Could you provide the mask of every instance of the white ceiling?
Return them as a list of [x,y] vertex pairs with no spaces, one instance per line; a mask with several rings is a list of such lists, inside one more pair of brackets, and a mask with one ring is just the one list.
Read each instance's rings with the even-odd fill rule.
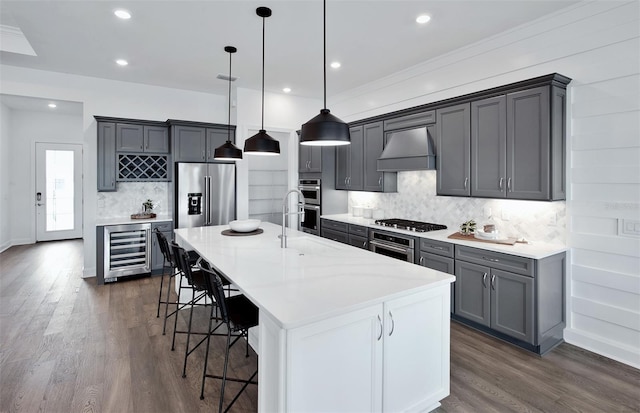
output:
[[[228,83],[215,77],[219,74],[228,74],[229,56],[223,49],[227,44],[239,49],[233,57],[233,76],[238,77],[237,86],[259,90],[261,86],[262,19],[255,14],[256,7],[267,6],[273,10],[273,16],[266,19],[266,60],[265,87],[267,91],[280,92],[285,85],[292,88],[292,94],[321,99],[323,82],[322,63],[322,1],[316,0],[151,1],[147,0],[127,1],[98,0],[86,1],[63,1],[1,0],[0,5],[0,24],[20,28],[38,56],[1,51],[1,64],[199,91],[226,95]],[[351,89],[477,41],[531,21],[577,2],[573,0],[501,0],[392,1],[374,0],[366,1],[328,0],[327,5],[327,61],[339,60],[343,65],[339,70],[327,69],[327,95]],[[126,8],[134,17],[124,22],[112,14],[116,8]],[[414,19],[421,13],[428,13],[433,19],[426,25],[418,25]],[[129,67],[119,67],[113,61],[118,58],[128,59]]]

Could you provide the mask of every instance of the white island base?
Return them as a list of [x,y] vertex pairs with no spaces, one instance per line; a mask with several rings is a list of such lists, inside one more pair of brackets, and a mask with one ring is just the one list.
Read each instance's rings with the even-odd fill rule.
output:
[[262,222],[263,234],[245,237],[220,235],[227,226],[180,229],[175,231],[177,242],[195,250],[225,276],[259,308],[258,349],[259,376],[258,393],[259,412],[321,412],[325,413],[384,412],[428,412],[439,406],[439,401],[449,395],[450,343],[450,283],[456,279],[451,275],[289,229],[289,248],[281,249],[278,236],[282,227]]

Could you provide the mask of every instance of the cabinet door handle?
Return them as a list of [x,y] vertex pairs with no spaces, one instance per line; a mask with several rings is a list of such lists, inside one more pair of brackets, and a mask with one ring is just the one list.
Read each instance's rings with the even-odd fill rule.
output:
[[484,288],[488,288],[487,287],[486,281],[487,275],[486,271],[484,274],[483,272],[483,279],[482,281]]
[[345,177],[344,180],[344,184],[346,187],[347,183],[347,177]]
[[495,274],[492,274],[491,279],[491,286],[494,291],[495,289]]
[[378,185],[379,186],[381,187],[382,185],[382,177],[383,179],[382,174],[379,178]]
[[377,316],[377,317],[380,328],[380,333],[377,339],[377,341],[380,341],[381,337],[382,339],[383,331],[383,326],[382,321],[380,315]]
[[464,184],[464,188],[466,191],[468,184],[468,177],[465,177]]
[[422,265],[423,265],[424,261],[424,257],[422,255],[419,260],[419,264]]
[[439,250],[445,250],[445,248],[440,246],[432,246],[432,248]]
[[391,322],[391,329],[388,335],[389,336],[393,335],[395,324],[392,313],[389,309],[389,312],[388,312]]
[[512,192],[511,183],[512,179],[510,176],[507,181],[507,190],[508,192]]
[[363,248],[365,248],[366,250],[367,246],[367,241],[364,241],[363,244]]
[[205,150],[203,150],[202,153],[202,159],[205,160],[206,159],[205,154]]
[[503,183],[504,179],[503,177],[500,177],[499,182],[499,188],[502,192],[503,187]]
[[483,256],[482,258],[487,261],[494,262],[499,262],[499,259],[490,258],[486,257]]

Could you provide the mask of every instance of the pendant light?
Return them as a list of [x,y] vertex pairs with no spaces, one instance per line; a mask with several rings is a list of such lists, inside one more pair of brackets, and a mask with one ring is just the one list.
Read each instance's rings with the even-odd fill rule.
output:
[[227,46],[223,49],[229,54],[229,77],[228,100],[228,140],[214,151],[214,159],[219,160],[225,160],[232,161],[238,159],[242,159],[242,151],[231,142],[231,84],[232,80],[231,71],[231,66],[232,54],[238,50],[232,46]]
[[264,90],[265,52],[265,18],[272,15],[271,9],[264,7],[258,7],[255,13],[263,19],[263,31],[262,54],[262,119],[261,128],[257,134],[249,138],[245,141],[244,150],[245,153],[253,155],[280,155],[280,143],[276,140],[267,134],[264,128]]
[[330,113],[329,109],[326,108],[326,0],[323,0],[323,32],[324,64],[323,68],[324,78],[324,107],[319,114],[301,126],[300,144],[310,146],[334,146],[351,144],[350,139],[349,125]]

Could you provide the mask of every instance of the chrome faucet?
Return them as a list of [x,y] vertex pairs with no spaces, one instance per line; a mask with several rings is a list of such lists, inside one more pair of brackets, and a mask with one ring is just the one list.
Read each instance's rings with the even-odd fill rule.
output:
[[[282,234],[280,235],[281,243],[281,248],[287,248],[286,225],[286,215],[303,215],[304,213],[305,199],[303,194],[300,190],[296,189],[290,189],[284,197],[282,203]],[[295,212],[289,212],[289,209],[287,201],[290,194],[297,193],[299,194],[299,210]]]

